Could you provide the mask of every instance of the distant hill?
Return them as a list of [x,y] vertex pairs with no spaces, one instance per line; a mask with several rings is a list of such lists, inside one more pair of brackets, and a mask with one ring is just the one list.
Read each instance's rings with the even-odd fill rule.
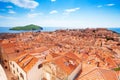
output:
[[10,28],[9,30],[42,30],[44,29],[40,26],[32,24],[24,26],[18,26]]

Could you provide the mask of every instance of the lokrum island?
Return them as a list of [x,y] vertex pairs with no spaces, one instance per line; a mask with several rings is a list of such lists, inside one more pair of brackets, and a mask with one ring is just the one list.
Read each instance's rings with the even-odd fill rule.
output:
[[8,29],[11,30],[18,30],[16,31],[23,30],[40,30],[44,29],[40,26],[32,24],[24,26],[18,26]]

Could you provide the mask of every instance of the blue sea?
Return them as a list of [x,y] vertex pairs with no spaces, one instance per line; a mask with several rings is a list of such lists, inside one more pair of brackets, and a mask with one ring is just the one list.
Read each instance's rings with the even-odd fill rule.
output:
[[[10,27],[0,27],[0,33],[16,33],[25,32],[29,32],[27,31],[18,31],[10,30],[9,31]],[[46,32],[55,31],[61,29],[66,29],[68,28],[60,27],[43,27],[43,30],[41,30]],[[108,28],[108,30],[110,30],[114,31],[118,33],[120,33],[120,28]]]
[[120,28],[108,28],[108,30],[111,30],[116,32],[120,34]]

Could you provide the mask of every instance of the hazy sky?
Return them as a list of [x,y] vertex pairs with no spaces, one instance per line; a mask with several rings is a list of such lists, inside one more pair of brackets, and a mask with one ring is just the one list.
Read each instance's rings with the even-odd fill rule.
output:
[[78,27],[82,28],[89,27],[120,27],[120,0],[0,0],[0,26],[5,27],[22,25],[31,24],[36,24],[41,26],[52,27],[74,27],[72,28]]

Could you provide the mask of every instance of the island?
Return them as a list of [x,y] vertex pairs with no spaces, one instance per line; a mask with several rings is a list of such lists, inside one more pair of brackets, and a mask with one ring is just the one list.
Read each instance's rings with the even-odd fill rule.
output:
[[9,30],[18,30],[16,31],[21,30],[42,30],[44,29],[40,26],[32,24],[24,26],[18,26],[10,28]]

